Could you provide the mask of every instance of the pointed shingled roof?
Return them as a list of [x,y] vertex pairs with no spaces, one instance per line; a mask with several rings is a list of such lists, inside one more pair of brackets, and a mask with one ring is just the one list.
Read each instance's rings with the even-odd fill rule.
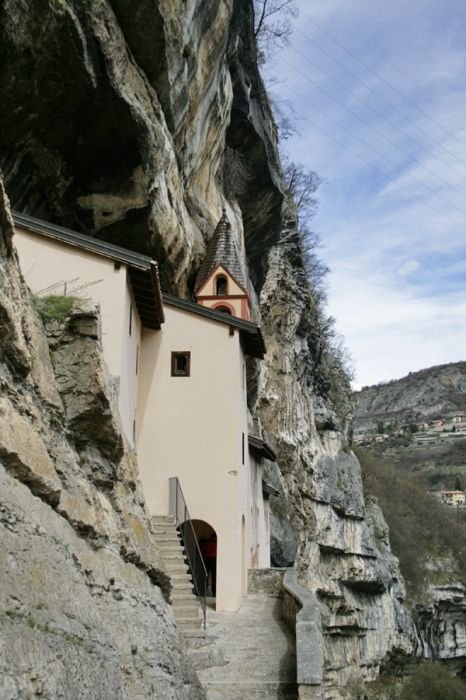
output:
[[247,292],[248,288],[248,279],[245,262],[236,240],[232,232],[231,225],[226,215],[226,211],[225,208],[219,221],[212,237],[208,244],[205,257],[196,279],[195,288],[195,294],[203,286],[218,265],[222,265],[230,274],[239,285]]

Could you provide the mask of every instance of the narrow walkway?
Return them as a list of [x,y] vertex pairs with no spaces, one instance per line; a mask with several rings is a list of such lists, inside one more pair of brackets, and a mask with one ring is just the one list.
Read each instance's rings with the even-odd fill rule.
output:
[[201,682],[206,692],[208,700],[267,700],[271,699],[296,700],[297,696],[296,683],[296,663],[294,637],[279,618],[280,604],[278,599],[259,594],[246,597],[239,611],[235,613],[217,612],[208,608],[206,641],[190,643],[190,654]]

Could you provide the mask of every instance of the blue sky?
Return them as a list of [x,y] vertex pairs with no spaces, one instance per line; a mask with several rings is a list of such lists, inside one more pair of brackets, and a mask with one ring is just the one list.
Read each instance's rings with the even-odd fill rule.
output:
[[326,179],[319,192],[319,209],[312,224],[322,241],[321,255],[331,270],[328,282],[329,308],[352,356],[356,372],[355,385],[371,384],[401,376],[426,366],[466,359],[466,2],[455,0],[297,0],[300,11],[289,46],[276,55],[265,67],[266,80],[275,102],[290,113],[299,130],[282,145],[292,158]]

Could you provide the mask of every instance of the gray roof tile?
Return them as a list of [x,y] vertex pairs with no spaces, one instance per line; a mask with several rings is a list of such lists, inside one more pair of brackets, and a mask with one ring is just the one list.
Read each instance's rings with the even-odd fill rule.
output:
[[245,261],[238,244],[232,232],[231,225],[226,215],[226,211],[223,209],[223,214],[207,247],[206,255],[196,278],[195,291],[197,293],[207,280],[218,265],[223,265],[239,285],[247,292],[248,288],[248,278]]

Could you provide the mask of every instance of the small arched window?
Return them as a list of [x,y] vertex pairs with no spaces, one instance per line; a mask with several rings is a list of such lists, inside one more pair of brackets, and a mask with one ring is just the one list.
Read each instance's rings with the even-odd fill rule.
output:
[[228,307],[224,306],[219,306],[214,309],[216,311],[217,311],[230,315],[232,315],[232,313],[230,309]]
[[216,279],[216,295],[218,296],[222,296],[227,295],[227,278],[223,275],[219,275]]

